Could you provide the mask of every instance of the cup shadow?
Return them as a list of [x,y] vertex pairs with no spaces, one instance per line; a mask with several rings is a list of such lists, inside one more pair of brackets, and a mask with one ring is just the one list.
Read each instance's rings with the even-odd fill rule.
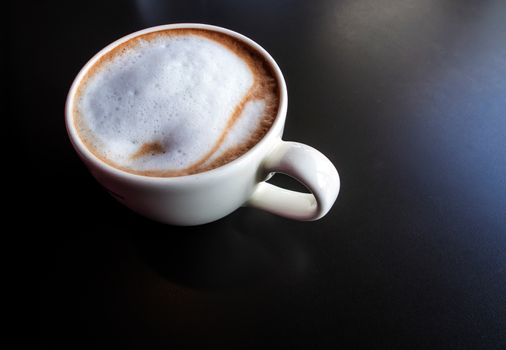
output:
[[289,222],[285,231],[272,230],[272,227],[280,227],[272,221],[280,219],[265,213],[260,213],[246,209],[239,210],[225,218],[213,223],[192,227],[180,227],[155,224],[149,233],[138,233],[133,236],[133,243],[139,257],[146,265],[167,280],[185,286],[200,289],[223,289],[246,288],[262,285],[292,284],[304,278],[307,273],[310,257],[297,238],[289,229]]

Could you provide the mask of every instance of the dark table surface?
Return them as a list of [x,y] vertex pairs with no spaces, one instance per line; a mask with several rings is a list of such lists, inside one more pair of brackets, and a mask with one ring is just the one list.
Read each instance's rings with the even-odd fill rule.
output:
[[[283,1],[139,1],[17,2],[4,14],[8,21],[7,36],[7,107],[27,137],[14,147],[25,155],[23,210],[30,213],[17,224],[32,233],[29,244],[37,253],[33,266],[40,279],[40,340],[42,348],[133,348],[142,349],[169,348],[174,345],[219,345],[237,348],[263,348],[268,344],[315,348],[321,346],[381,348],[506,349],[506,1],[415,0]],[[290,98],[284,139],[310,144],[328,156],[341,174],[342,190],[331,212],[320,221],[304,223],[288,220],[246,207],[215,223],[187,229],[154,223],[127,210],[100,188],[79,160],[67,139],[63,118],[64,101],[71,82],[84,63],[102,47],[128,33],[154,25],[178,22],[201,22],[223,26],[247,35],[272,53],[285,75]],[[276,175],[274,182],[296,188],[291,180]]]

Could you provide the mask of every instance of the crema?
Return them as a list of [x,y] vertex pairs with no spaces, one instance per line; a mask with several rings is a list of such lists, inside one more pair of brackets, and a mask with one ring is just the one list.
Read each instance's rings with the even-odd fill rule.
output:
[[121,170],[140,175],[166,177],[194,174],[221,166],[241,156],[255,145],[270,128],[277,114],[279,102],[279,87],[272,69],[263,57],[245,43],[228,35],[208,30],[194,29],[171,29],[141,35],[121,44],[105,54],[87,71],[78,88],[74,112],[74,122],[80,138],[92,153],[103,161]]

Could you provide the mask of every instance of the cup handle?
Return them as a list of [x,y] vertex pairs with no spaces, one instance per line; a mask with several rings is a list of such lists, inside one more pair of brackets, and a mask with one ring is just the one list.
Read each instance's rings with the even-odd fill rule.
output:
[[312,147],[300,143],[281,141],[266,158],[263,163],[263,169],[266,173],[279,172],[292,177],[307,187],[313,193],[303,193],[289,190],[264,182],[258,184],[246,205],[264,210],[287,218],[305,221],[317,220],[322,217],[329,211],[336,199],[340,188],[340,180],[337,170],[327,157]]

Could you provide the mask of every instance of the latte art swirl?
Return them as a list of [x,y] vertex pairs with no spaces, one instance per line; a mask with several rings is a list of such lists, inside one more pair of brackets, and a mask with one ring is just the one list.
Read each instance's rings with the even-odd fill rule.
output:
[[147,176],[179,176],[197,173],[218,167],[240,156],[256,144],[269,129],[276,115],[279,102],[277,82],[268,63],[248,45],[227,35],[207,30],[191,29],[173,29],[138,36],[120,45],[105,55],[87,72],[78,89],[74,121],[81,139],[90,151],[107,163],[124,171]]

